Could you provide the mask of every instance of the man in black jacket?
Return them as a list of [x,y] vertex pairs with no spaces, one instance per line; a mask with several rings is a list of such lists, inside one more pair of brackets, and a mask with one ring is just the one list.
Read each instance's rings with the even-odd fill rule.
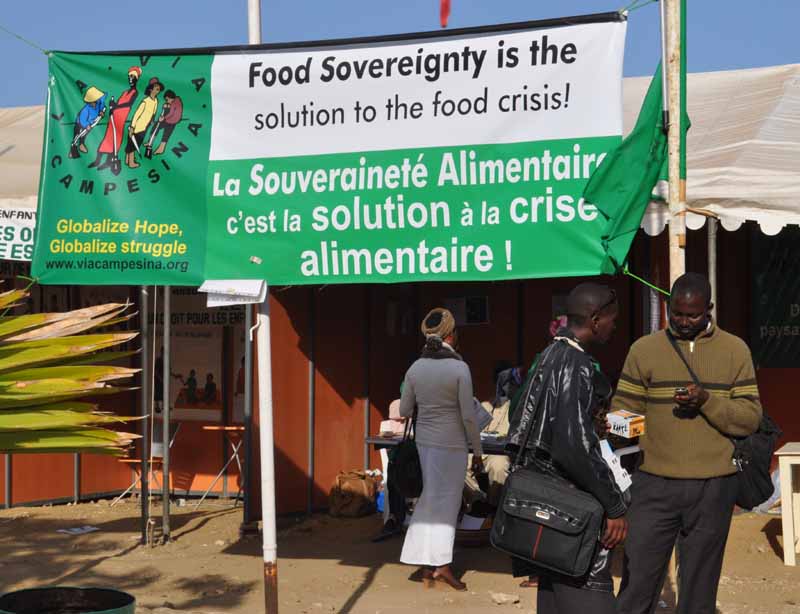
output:
[[[610,384],[586,349],[608,342],[614,332],[618,306],[615,292],[604,285],[585,283],[576,287],[568,297],[568,325],[559,330],[553,341],[541,354],[529,380],[539,382],[524,392],[509,429],[509,446],[512,451],[522,445],[529,423],[533,423],[522,462],[543,472],[561,477],[597,498],[607,512],[606,528],[589,572],[582,578],[570,578],[539,569],[522,559],[512,559],[514,575],[540,574],[537,614],[569,614],[589,611],[595,614],[612,614],[616,609],[610,566],[611,552],[627,536],[626,501],[600,451],[598,431],[604,431],[598,416],[607,410],[612,391]],[[537,386],[545,386],[543,394],[539,395]]]

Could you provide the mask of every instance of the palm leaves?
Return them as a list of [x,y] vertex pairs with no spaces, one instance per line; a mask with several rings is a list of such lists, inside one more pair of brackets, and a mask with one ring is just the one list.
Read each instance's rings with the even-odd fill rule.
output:
[[80,399],[131,390],[119,383],[130,378],[139,370],[96,363],[115,360],[133,354],[129,352],[102,351],[132,340],[138,333],[101,332],[97,330],[121,323],[133,317],[127,304],[107,304],[67,312],[7,316],[9,309],[21,303],[28,295],[27,290],[13,290],[0,294],[0,357],[0,452],[21,453],[66,452],[88,452],[123,455],[137,435],[112,430],[130,419],[98,411],[98,405]]

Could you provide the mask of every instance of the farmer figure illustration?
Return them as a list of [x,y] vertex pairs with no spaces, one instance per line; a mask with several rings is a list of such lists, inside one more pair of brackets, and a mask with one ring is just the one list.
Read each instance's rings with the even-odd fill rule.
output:
[[112,99],[108,106],[110,112],[110,116],[105,135],[97,150],[97,158],[88,166],[100,170],[107,168],[118,166],[118,153],[121,145],[124,132],[124,126],[134,102],[138,94],[137,83],[142,73],[141,67],[133,66],[127,71],[129,88],[122,93],[116,101]]
[[85,104],[81,109],[76,118],[74,126],[74,134],[69,153],[69,158],[78,158],[81,153],[87,153],[88,150],[85,144],[86,135],[100,122],[105,113],[106,107],[106,94],[94,86],[92,86],[87,89],[83,99]]

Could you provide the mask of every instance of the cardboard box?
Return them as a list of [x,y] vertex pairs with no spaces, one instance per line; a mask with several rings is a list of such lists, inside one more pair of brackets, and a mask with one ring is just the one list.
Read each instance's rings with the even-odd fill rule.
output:
[[645,432],[645,416],[625,410],[618,410],[607,413],[607,418],[611,428],[611,433],[618,436],[629,439],[637,437],[641,435]]

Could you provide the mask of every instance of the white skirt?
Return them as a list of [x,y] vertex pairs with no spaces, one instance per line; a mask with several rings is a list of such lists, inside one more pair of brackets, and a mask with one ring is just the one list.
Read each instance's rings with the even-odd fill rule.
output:
[[400,559],[402,563],[417,565],[440,566],[450,564],[453,559],[453,548],[467,465],[467,450],[460,450],[428,446],[417,444],[420,457],[423,479],[423,491],[415,506],[405,539]]

